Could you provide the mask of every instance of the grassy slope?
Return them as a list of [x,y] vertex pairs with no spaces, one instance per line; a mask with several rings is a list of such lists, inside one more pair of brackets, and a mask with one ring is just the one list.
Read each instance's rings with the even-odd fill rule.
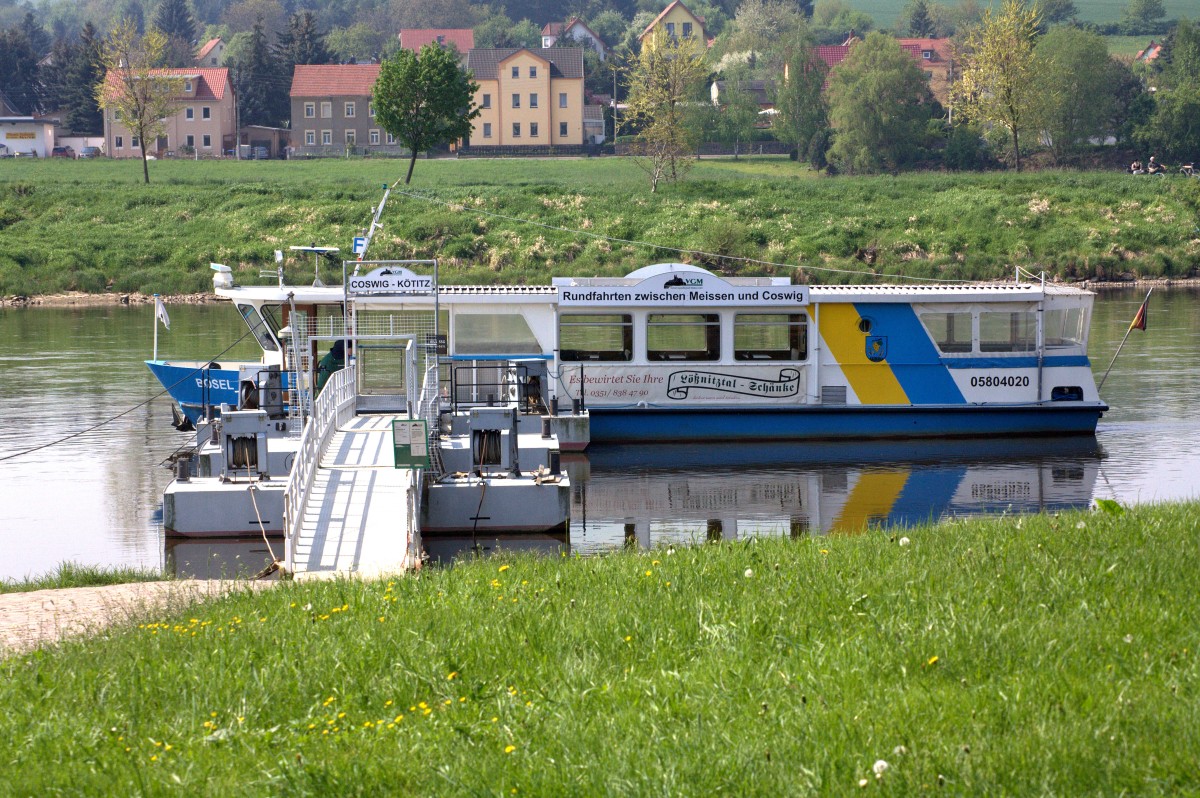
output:
[[[1117,22],[1121,19],[1123,10],[1128,4],[1128,0],[1075,0],[1079,19],[1086,22],[1101,23]],[[877,26],[885,28],[894,25],[896,20],[902,18],[910,0],[850,0],[849,5],[870,14],[876,21]],[[1163,0],[1168,19],[1175,19],[1186,16],[1194,19],[1198,16],[1193,0]],[[983,0],[979,5],[999,7],[999,0]]]
[[[877,247],[877,271],[935,277],[972,278],[1010,274],[1013,263],[1077,277],[1098,274],[1187,275],[1200,258],[1200,180],[1135,178],[1115,173],[960,174],[922,173],[898,176],[821,178],[785,159],[704,160],[685,182],[651,195],[643,175],[630,161],[612,158],[584,160],[421,161],[412,189],[455,203],[451,208],[394,195],[372,253],[376,258],[440,257],[447,282],[544,282],[550,274],[622,274],[647,263],[678,258],[677,254],[483,217],[463,209],[477,209],[611,237],[800,265],[808,279],[840,282],[854,277],[818,271],[823,268],[866,270],[855,250]],[[242,281],[253,282],[276,248],[315,241],[345,247],[366,222],[384,184],[401,172],[400,161],[237,162],[157,162],[150,186],[139,184],[140,164],[133,162],[8,161],[0,172],[0,293],[45,293],[68,289],[178,293],[207,289],[210,260],[234,265]],[[292,260],[298,278],[309,264]],[[699,258],[701,265],[722,266],[718,260]],[[772,271],[771,267],[749,266],[747,272]],[[790,275],[791,265],[773,269]]]
[[[234,596],[183,614],[0,663],[0,769],[12,794],[160,795],[180,788],[189,795],[468,794],[476,795],[729,794],[793,795],[857,793],[859,779],[892,796],[934,791],[943,781],[950,794],[1191,794],[1200,789],[1195,753],[1200,747],[1200,622],[1194,579],[1200,564],[1200,504],[1138,508],[1120,519],[1089,513],[973,521],[907,531],[909,546],[878,530],[854,537],[764,539],[580,559],[526,557],[487,559],[384,583],[287,583],[263,594]],[[878,783],[869,773],[878,758],[892,766]]]
[[164,573],[132,568],[120,568],[106,569],[69,563],[62,563],[55,572],[36,578],[29,578],[19,581],[0,580],[0,593],[28,592],[46,589],[55,589],[130,583],[137,582],[158,581],[168,578]]

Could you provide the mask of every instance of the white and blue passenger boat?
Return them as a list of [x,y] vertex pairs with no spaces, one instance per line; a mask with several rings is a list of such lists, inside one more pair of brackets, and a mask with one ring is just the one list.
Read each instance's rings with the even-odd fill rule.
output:
[[[439,286],[427,294],[390,299],[373,313],[437,312],[446,360],[443,394],[452,403],[535,397],[552,413],[555,407],[589,411],[591,443],[621,443],[1092,434],[1106,406],[1098,395],[1087,352],[1093,293],[1080,288],[1037,281],[982,284],[800,286],[783,277],[723,277],[692,265],[667,263],[644,267],[622,278],[555,278],[550,286]],[[152,369],[189,413],[217,400],[234,403],[240,386],[255,384],[254,373],[272,365],[288,371],[279,335],[293,307],[337,330],[350,292],[365,309],[375,288],[421,277],[404,269],[381,269],[348,278],[346,286],[234,286],[227,270],[214,277],[217,295],[232,301],[264,350],[262,363],[230,365],[182,377],[200,364],[150,363]],[[562,448],[582,448],[588,441],[567,439]]]

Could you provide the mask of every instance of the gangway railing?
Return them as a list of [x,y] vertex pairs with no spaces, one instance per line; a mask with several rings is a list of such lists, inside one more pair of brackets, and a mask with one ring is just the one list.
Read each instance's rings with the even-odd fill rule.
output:
[[295,573],[295,542],[298,538],[303,523],[304,513],[322,457],[334,433],[356,415],[356,367],[352,364],[332,374],[313,404],[312,414],[303,430],[296,458],[291,471],[285,495],[285,531],[287,542],[286,568],[289,573]]

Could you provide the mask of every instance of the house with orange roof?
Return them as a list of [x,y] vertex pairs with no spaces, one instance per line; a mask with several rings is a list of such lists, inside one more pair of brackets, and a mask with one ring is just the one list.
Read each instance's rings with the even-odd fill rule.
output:
[[474,34],[472,29],[402,29],[398,35],[401,48],[417,52],[426,44],[435,43],[443,47],[453,46],[464,57],[474,46]]
[[690,11],[680,0],[673,0],[644,30],[638,37],[640,42],[644,45],[653,40],[651,34],[661,28],[670,40],[675,41],[696,38],[708,45],[704,19]]
[[[192,154],[215,157],[233,148],[236,137],[236,102],[228,68],[174,68],[151,70],[151,76],[171,77],[180,83],[181,91],[174,101],[178,112],[165,120],[165,134],[153,142],[140,142],[116,117],[115,109],[104,110],[104,153],[113,158],[142,157],[142,147],[155,156]],[[122,91],[121,74],[110,71],[105,79],[110,91]]]
[[372,99],[373,89],[380,72],[380,64],[348,64],[344,65],[299,65],[295,67],[290,92],[293,154],[301,156],[319,156],[342,155],[348,152],[398,152],[401,146],[377,124]]
[[223,66],[225,62],[225,54],[226,44],[220,36],[209,40],[199,49],[196,55],[196,65],[203,67],[216,67]]
[[951,86],[955,78],[957,63],[953,46],[951,40],[946,38],[900,38],[896,41],[910,53],[919,54],[918,66],[926,73],[931,93],[941,104],[948,104]]
[[606,60],[608,53],[608,48],[599,35],[576,16],[567,22],[549,22],[542,28],[542,48],[554,47],[559,40],[567,38],[584,43],[595,51],[602,60]]
[[1146,48],[1141,50],[1135,55],[1133,60],[1136,62],[1148,63],[1155,60],[1160,56],[1163,45],[1151,40]]

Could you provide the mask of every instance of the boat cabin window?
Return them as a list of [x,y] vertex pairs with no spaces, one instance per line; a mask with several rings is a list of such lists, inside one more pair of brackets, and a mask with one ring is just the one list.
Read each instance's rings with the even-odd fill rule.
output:
[[1086,329],[1086,315],[1083,307],[1066,308],[1056,309],[1046,311],[1043,318],[1045,346],[1049,348],[1061,348],[1085,345]]
[[720,323],[718,314],[649,314],[647,318],[646,334],[647,340],[647,358],[651,361],[710,361],[720,359]]
[[1009,312],[995,312],[983,311],[979,315],[980,352],[1027,352],[1036,350],[1036,313],[1027,311]]
[[968,311],[960,312],[927,312],[920,315],[921,320],[942,353],[967,353],[972,351],[972,314]]
[[266,323],[253,305],[249,304],[238,304],[237,307],[244,320],[264,351],[278,351],[278,345]]
[[739,360],[805,360],[807,356],[807,336],[806,317],[801,314],[736,314],[734,325],[734,359]]
[[473,314],[461,313],[454,316],[454,353],[460,355],[517,354],[542,354],[544,350],[521,313],[489,313]]
[[602,362],[627,362],[631,360],[633,343],[632,318],[631,314],[563,314],[559,321],[559,337],[560,359],[567,362],[595,361]]

